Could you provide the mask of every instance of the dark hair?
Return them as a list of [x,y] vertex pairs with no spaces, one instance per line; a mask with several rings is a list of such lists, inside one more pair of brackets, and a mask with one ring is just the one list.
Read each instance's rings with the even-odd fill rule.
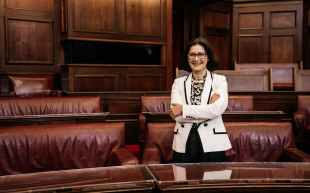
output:
[[184,67],[191,71],[190,66],[189,68],[188,58],[188,54],[190,49],[193,45],[197,45],[197,44],[202,46],[206,52],[206,54],[208,57],[207,69],[210,71],[214,71],[218,65],[218,63],[215,58],[214,53],[209,43],[206,39],[202,37],[199,37],[194,39],[187,45],[184,56]]

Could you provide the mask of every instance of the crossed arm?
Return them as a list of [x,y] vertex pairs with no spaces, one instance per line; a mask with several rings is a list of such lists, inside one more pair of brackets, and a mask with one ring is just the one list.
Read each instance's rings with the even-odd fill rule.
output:
[[227,107],[228,101],[227,81],[225,77],[220,77],[214,84],[214,90],[212,95],[210,99],[210,104],[192,105],[185,104],[182,101],[182,97],[184,97],[183,89],[177,87],[181,85],[175,83],[173,85],[171,95],[171,107],[170,116],[178,122],[194,122],[212,119],[223,114]]

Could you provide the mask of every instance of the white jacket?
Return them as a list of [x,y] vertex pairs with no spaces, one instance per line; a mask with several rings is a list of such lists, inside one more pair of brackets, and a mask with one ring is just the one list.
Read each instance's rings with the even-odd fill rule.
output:
[[[171,96],[171,104],[175,103],[183,105],[183,112],[182,116],[176,117],[176,124],[174,131],[173,150],[180,153],[185,153],[187,139],[193,123],[203,122],[198,129],[198,132],[200,136],[204,152],[224,151],[231,148],[231,144],[229,139],[221,116],[227,108],[228,100],[227,82],[225,76],[213,73],[211,78],[211,72],[207,71],[207,76],[201,98],[201,105],[191,105],[191,88],[192,74],[175,79],[172,87]],[[212,90],[211,95],[216,92],[221,97],[212,104],[208,104],[208,100],[211,87],[212,83]]]

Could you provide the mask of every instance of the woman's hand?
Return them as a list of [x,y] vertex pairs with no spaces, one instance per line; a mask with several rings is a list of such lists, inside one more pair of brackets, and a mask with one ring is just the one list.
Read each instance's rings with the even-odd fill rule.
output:
[[216,93],[215,93],[211,96],[210,101],[211,104],[218,100],[220,97],[220,95]]
[[171,104],[170,108],[170,112],[169,113],[172,118],[175,119],[175,117],[183,115],[182,114],[182,105],[178,104]]

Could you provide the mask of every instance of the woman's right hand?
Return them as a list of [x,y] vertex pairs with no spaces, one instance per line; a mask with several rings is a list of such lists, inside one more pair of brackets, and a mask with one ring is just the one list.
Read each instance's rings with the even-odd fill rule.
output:
[[183,115],[182,114],[182,105],[178,104],[171,104],[170,108],[170,112],[169,113],[172,118],[175,119],[175,117]]
[[211,96],[210,101],[211,104],[218,100],[220,97],[220,95],[216,93],[215,93]]

